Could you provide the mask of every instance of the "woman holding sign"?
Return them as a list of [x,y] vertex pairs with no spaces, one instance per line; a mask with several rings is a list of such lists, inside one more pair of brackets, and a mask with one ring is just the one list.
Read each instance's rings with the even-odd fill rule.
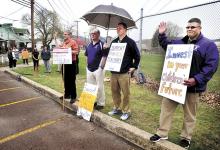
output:
[[71,48],[72,52],[72,64],[65,64],[61,67],[65,67],[62,70],[63,77],[64,81],[64,90],[65,88],[64,94],[64,98],[66,99],[70,99],[70,103],[72,104],[73,103],[76,101],[77,94],[76,89],[76,85],[75,81],[76,79],[76,61],[78,53],[79,53],[79,49],[77,43],[71,37],[71,32],[67,31],[65,31],[64,34],[64,41],[62,45],[59,45],[63,48]]
[[[179,40],[175,40],[169,41],[166,36],[165,32],[167,27],[165,22],[161,22],[159,26],[159,42],[162,47],[166,49],[168,44],[195,44],[195,49],[193,53],[190,71],[188,79],[183,81],[183,84],[187,86],[187,91],[185,100],[185,104],[183,104],[184,117],[183,126],[181,134],[180,146],[181,146],[187,149],[189,148],[192,136],[193,130],[195,126],[196,120],[196,112],[200,94],[206,90],[207,82],[211,79],[213,75],[216,71],[218,66],[219,56],[217,47],[214,42],[204,37],[201,31],[202,28],[200,19],[196,18],[193,18],[188,21],[188,25],[186,26],[187,34],[183,39]],[[176,108],[179,103],[164,97],[162,101],[160,118],[159,127],[155,135],[150,138],[151,141],[156,142],[162,139],[168,139],[168,133],[171,127],[171,122],[173,114]],[[171,54],[176,52],[170,52],[168,57],[175,57]],[[183,65],[178,67],[184,67]]]

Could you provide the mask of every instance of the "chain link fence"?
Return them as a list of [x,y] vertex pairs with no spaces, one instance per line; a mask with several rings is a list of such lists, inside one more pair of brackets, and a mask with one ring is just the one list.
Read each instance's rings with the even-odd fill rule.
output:
[[[177,32],[179,32],[178,37],[182,37],[186,35],[186,28],[185,28],[189,19],[196,17],[196,18],[200,18],[202,22],[202,34],[206,37],[210,39],[214,40],[220,50],[220,1],[211,1],[211,2],[181,9],[157,14],[147,16],[143,16],[142,43],[142,50],[144,51],[157,52],[163,52],[158,48],[160,47],[152,47],[152,38],[160,22],[163,21],[171,23],[174,25],[176,25],[181,29]],[[140,19],[136,22],[137,26],[140,22]]]

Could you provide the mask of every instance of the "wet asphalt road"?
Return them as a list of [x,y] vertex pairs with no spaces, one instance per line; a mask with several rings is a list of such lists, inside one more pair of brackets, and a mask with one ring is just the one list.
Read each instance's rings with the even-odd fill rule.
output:
[[38,93],[26,85],[11,78],[6,74],[0,71],[0,150],[71,150],[138,150],[141,149],[121,138],[116,136],[108,131],[97,126],[90,122],[78,118],[69,112],[63,112],[62,107],[52,100]]

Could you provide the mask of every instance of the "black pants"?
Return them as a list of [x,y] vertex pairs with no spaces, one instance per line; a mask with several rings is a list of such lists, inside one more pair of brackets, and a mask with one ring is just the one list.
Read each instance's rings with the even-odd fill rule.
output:
[[27,65],[28,63],[28,59],[23,59],[23,64],[25,64],[25,61]]
[[17,60],[9,59],[9,66],[10,68],[15,67],[16,67],[16,64]]
[[[72,62],[72,64],[68,64],[62,65],[62,73],[64,81],[64,86],[65,90],[64,93],[64,97],[67,98],[76,99],[77,95],[76,88],[76,82],[75,84],[76,76],[76,62]],[[64,65],[64,69],[63,68]],[[64,74],[63,72],[64,71]]]
[[33,60],[34,70],[38,68],[39,64],[39,60]]

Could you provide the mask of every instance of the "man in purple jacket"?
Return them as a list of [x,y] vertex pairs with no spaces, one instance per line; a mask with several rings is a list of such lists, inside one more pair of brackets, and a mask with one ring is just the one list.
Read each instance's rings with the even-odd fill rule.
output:
[[[201,32],[202,26],[201,28],[201,23],[200,19],[196,18],[191,18],[188,22],[186,29],[188,34],[182,39],[178,40],[168,40],[166,36],[165,32],[167,28],[165,22],[161,22],[159,26],[159,42],[162,48],[166,50],[168,44],[195,44],[196,48],[193,52],[193,56],[191,64],[189,79],[185,80],[183,84],[187,86],[187,92],[185,102],[183,106],[184,116],[183,126],[182,128],[180,146],[181,146],[187,149],[189,148],[193,130],[195,126],[196,120],[196,112],[199,99],[199,95],[206,90],[207,82],[211,79],[213,75],[216,71],[218,66],[219,56],[217,47],[214,42],[204,37]],[[161,111],[159,124],[160,124],[155,135],[154,135],[149,139],[155,143],[161,139],[168,139],[168,133],[171,127],[171,123],[173,114],[178,104],[177,102],[170,100],[166,98],[163,98],[161,107]]]

